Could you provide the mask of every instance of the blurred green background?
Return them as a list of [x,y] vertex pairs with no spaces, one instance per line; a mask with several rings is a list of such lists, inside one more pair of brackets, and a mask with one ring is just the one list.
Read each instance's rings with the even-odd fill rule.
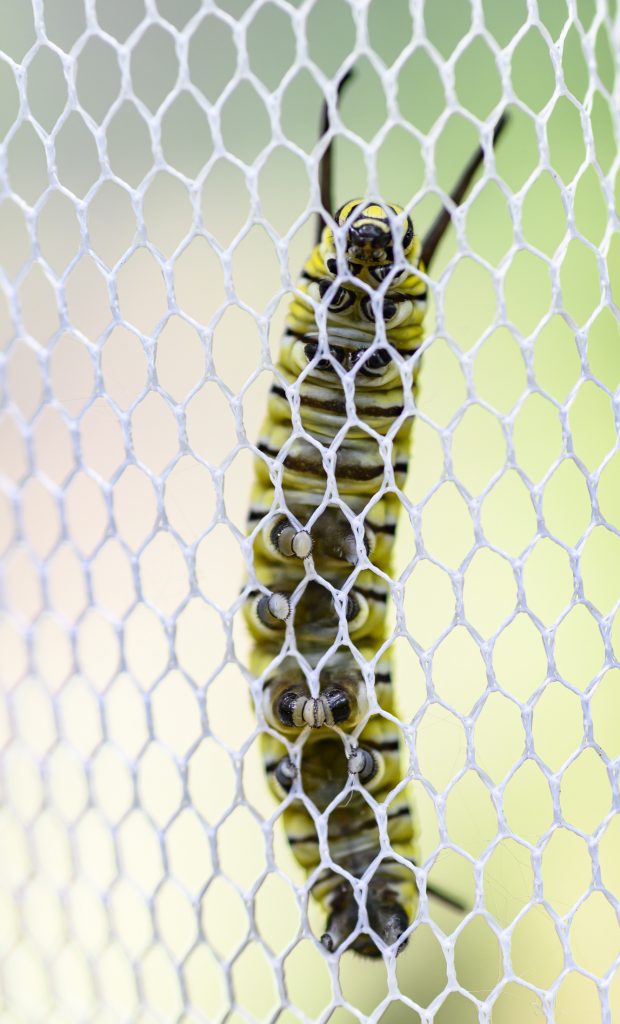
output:
[[[235,1004],[228,1021],[301,1020],[520,1024],[620,1019],[620,986],[617,980],[620,832],[613,810],[611,762],[620,751],[618,579],[620,575],[620,465],[613,400],[620,378],[617,112],[611,104],[618,68],[612,39],[616,2],[461,0],[288,3],[182,0],[42,0],[37,18],[24,0],[4,0],[0,20],[0,137],[6,145],[0,220],[0,330],[5,384],[0,415],[0,522],[6,613],[0,624],[4,795],[0,929],[3,993],[0,1021],[217,1021]],[[335,203],[371,192],[408,206],[422,235],[481,136],[508,106],[511,122],[432,268],[436,284],[421,375],[412,465],[397,547],[408,634],[394,641],[400,714],[413,755],[411,793],[419,817],[422,860],[431,880],[473,907],[465,918],[432,904],[395,966],[346,957],[330,966],[309,939],[295,942],[305,904],[303,876],[290,853],[262,774],[246,674],[248,644],[236,604],[246,569],[243,545],[252,459],[291,285],[313,241],[318,116],[325,90],[351,65],[357,71],[340,104],[343,129],[335,145]],[[310,926],[319,935],[320,914],[309,905]]]

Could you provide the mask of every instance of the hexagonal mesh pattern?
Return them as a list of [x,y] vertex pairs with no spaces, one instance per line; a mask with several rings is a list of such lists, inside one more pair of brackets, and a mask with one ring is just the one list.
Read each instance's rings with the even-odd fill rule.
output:
[[[5,382],[0,409],[0,538],[5,609],[0,620],[2,807],[0,946],[4,1022],[298,1021],[465,1022],[587,1022],[620,1020],[617,777],[620,736],[618,579],[620,575],[620,460],[616,392],[620,379],[617,104],[619,33],[616,0],[122,0],[6,0],[0,75],[0,364]],[[463,915],[423,897],[406,951],[385,963],[326,955],[317,941],[322,923],[264,780],[241,607],[253,572],[245,524],[253,459],[288,299],[311,242],[318,203],[316,130],[321,102],[349,66],[357,69],[336,121],[336,199],[372,193],[407,205],[423,234],[470,153],[508,105],[512,121],[441,246],[422,360],[410,476],[401,500],[392,638],[406,785],[420,827],[420,887],[433,883],[465,903]]]

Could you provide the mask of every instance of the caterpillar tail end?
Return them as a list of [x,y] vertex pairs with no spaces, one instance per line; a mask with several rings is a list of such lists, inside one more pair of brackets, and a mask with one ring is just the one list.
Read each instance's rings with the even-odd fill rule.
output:
[[[373,906],[371,902],[368,907],[370,925],[387,947],[392,947],[394,955],[398,956],[406,947],[408,940],[398,941],[410,925],[405,910],[398,905],[387,906]],[[355,929],[357,922],[357,906],[353,900],[349,905],[330,915],[326,930],[319,941],[328,953],[335,953]],[[356,937],[350,948],[362,956],[375,959],[382,955],[382,951],[369,934],[363,932]]]

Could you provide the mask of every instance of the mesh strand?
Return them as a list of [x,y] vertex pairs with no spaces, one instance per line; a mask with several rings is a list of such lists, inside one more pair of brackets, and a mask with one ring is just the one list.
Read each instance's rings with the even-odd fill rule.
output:
[[[0,535],[5,609],[0,623],[3,786],[0,917],[2,1021],[297,1021],[610,1021],[620,1016],[617,975],[620,838],[617,826],[619,485],[616,390],[620,376],[617,294],[617,16],[615,3],[451,4],[357,3],[41,2],[10,5],[1,65],[0,335],[2,364]],[[318,201],[316,127],[321,100],[350,65],[359,72],[336,115],[336,203],[368,192],[409,206],[422,233],[480,137],[487,145],[499,113],[509,104],[512,123],[455,220],[433,273],[433,308],[422,357],[412,463],[397,546],[393,648],[408,781],[420,826],[421,877],[462,899],[470,909],[460,916],[423,898],[408,948],[396,963],[325,957],[316,944],[322,922],[289,850],[263,776],[241,615],[243,578],[253,570],[244,528],[252,460],[288,295],[310,246]]]

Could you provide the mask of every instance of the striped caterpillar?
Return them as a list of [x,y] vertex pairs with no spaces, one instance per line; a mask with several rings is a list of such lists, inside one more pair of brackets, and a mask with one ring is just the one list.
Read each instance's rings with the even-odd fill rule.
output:
[[[402,950],[419,898],[414,869],[417,857],[415,820],[402,786],[400,730],[395,719],[386,617],[395,531],[408,464],[412,417],[406,413],[401,365],[412,363],[422,340],[427,297],[426,275],[435,251],[450,222],[450,210],[443,209],[422,241],[401,206],[355,198],[341,206],[330,224],[320,221],[317,242],[304,268],[291,305],[258,449],[249,521],[257,586],[249,595],[244,612],[254,643],[250,669],[263,680],[262,711],[270,730],[262,735],[263,760],[270,787],[279,800],[289,798],[282,817],[295,858],[311,877],[310,890],[328,919],[321,941],[328,952],[344,946],[369,957]],[[468,163],[451,196],[451,208],[460,204],[484,156],[480,148]],[[321,162],[322,209],[331,209],[331,143]],[[392,855],[383,856],[378,816],[383,820]],[[427,891],[462,909],[456,901],[427,885]],[[321,839],[314,820],[319,814],[327,822]],[[284,502],[276,502],[275,480],[280,482]],[[366,883],[356,894],[348,876]],[[329,129],[327,106],[321,127]]]

